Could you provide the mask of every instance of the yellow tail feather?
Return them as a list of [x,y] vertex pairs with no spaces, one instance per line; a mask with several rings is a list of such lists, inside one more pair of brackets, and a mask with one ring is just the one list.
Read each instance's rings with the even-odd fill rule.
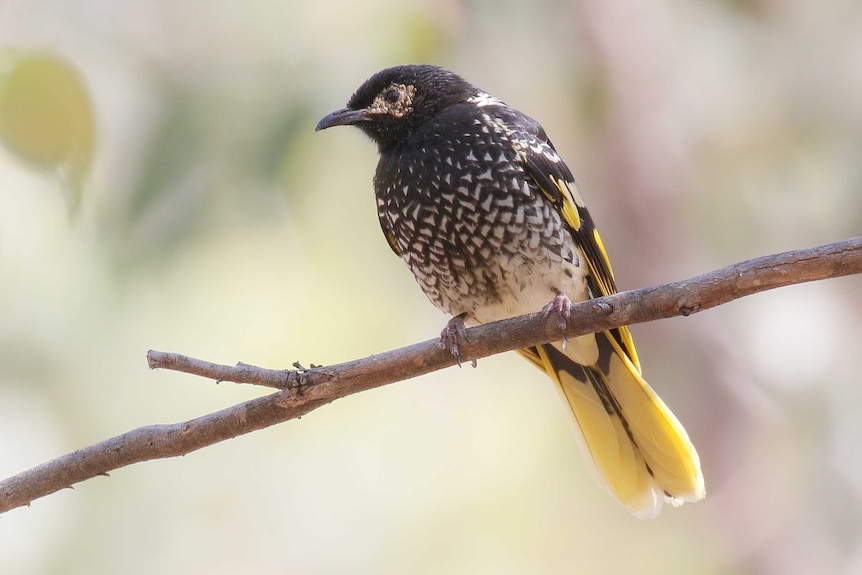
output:
[[[575,422],[582,449],[592,463],[597,478],[623,506],[639,517],[648,518],[656,516],[665,500],[677,505],[687,501],[696,501],[706,496],[698,455],[683,427],[663,402],[642,378],[639,371],[610,333],[605,332],[571,340],[564,351],[559,343],[521,350],[521,354],[549,375],[554,381]],[[599,357],[593,365],[582,365],[573,358]]]

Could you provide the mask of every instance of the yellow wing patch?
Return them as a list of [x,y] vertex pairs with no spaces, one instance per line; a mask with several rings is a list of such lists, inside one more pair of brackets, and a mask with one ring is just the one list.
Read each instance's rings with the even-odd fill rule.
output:
[[562,179],[551,176],[550,179],[557,188],[562,199],[561,212],[566,223],[574,230],[579,230],[581,226],[581,218],[578,212],[578,207],[585,207],[582,199],[580,196],[576,186],[574,188]]
[[[560,190],[563,200],[562,212],[566,222],[572,228],[574,237],[578,242],[590,273],[588,280],[595,292],[594,297],[610,295],[617,292],[612,267],[601,237],[579,193],[576,183],[555,179],[554,182]],[[617,337],[624,351],[639,374],[641,373],[641,367],[630,331],[626,325],[611,331]]]

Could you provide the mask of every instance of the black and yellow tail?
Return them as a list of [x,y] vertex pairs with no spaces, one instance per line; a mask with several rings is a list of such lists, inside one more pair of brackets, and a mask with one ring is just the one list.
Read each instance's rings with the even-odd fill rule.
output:
[[674,505],[701,500],[706,494],[698,455],[682,425],[642,377],[627,328],[621,334],[619,330],[580,337],[570,341],[565,347],[558,343],[519,350],[521,354],[549,375],[556,384],[565,404],[571,413],[587,459],[593,463],[597,478],[623,506],[640,518],[650,518],[658,514],[665,499]]

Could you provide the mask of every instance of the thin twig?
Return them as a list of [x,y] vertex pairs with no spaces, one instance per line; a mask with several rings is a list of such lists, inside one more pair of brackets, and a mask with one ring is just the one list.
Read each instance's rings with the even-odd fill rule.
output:
[[[182,455],[227,439],[299,417],[335,399],[451,366],[457,361],[434,340],[336,365],[293,370],[269,370],[248,365],[224,366],[171,353],[149,351],[149,367],[181,371],[221,381],[256,384],[281,389],[275,393],[181,423],[142,427],[46,462],[0,482],[0,512],[7,511],[82,481],[137,462]],[[679,282],[629,291],[574,305],[567,334],[570,338],[619,326],[696,313],[754,293],[793,284],[862,273],[862,236],[828,245],[757,258]],[[462,363],[514,349],[560,340],[558,320],[536,313],[469,329],[460,351]]]

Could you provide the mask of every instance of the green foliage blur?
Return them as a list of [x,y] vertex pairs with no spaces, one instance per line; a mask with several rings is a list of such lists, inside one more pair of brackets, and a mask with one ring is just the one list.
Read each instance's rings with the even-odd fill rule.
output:
[[[432,62],[449,68],[540,121],[576,176],[608,248],[622,290],[676,280],[741,260],[862,235],[862,4],[835,0],[821,2],[602,0],[519,2],[428,0],[342,2],[54,2],[20,0],[0,4],[0,468],[3,477],[141,425],[187,420],[266,392],[146,368],[145,353],[151,347],[220,362],[287,368],[292,362],[332,364],[434,337],[447,321],[425,298],[379,232],[371,183],[377,153],[357,130],[312,131],[319,118],[344,104],[354,89],[377,69],[404,62]],[[512,353],[341,400],[294,421],[177,459],[136,465],[50,496],[0,519],[0,574],[153,573],[633,573],[848,574],[862,572],[862,458],[858,355],[862,345],[862,282],[858,276],[777,290],[689,317],[633,327],[646,377],[686,426],[701,455],[709,497],[644,523],[629,516],[590,478],[551,383]]]

